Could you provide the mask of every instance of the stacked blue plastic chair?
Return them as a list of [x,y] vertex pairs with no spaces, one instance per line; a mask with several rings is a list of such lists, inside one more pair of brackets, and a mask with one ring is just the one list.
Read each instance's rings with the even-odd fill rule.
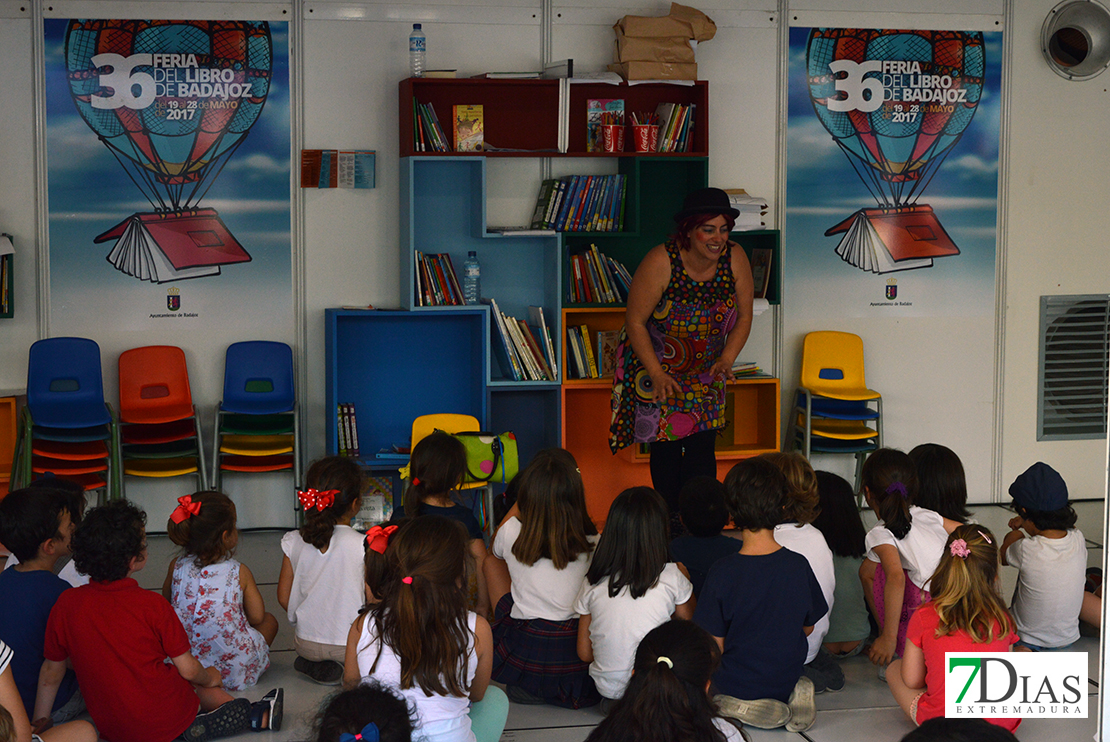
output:
[[[292,351],[287,344],[270,341],[249,341],[231,344],[226,351],[223,397],[216,407],[216,421],[213,442],[212,489],[220,489],[222,471],[251,473],[288,470],[292,472],[294,490],[300,485],[301,478],[297,404],[295,390]],[[293,499],[296,508],[295,492]]]
[[27,403],[21,414],[20,440],[17,446],[17,486],[23,486],[47,472],[80,482],[87,490],[104,490],[110,499],[120,496],[120,464],[118,427],[111,408],[105,401],[99,347],[94,341],[85,338],[59,337],[37,341],[30,347],[27,386]]

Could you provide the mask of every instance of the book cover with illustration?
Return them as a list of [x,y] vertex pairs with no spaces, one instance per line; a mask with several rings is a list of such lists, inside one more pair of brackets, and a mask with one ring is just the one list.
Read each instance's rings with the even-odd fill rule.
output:
[[482,151],[484,143],[483,105],[457,105],[453,107],[454,131],[454,139],[455,151],[461,152]]
[[624,99],[588,99],[586,123],[587,129],[587,152],[601,152],[603,148],[601,137],[601,128],[602,123],[615,124],[624,124]]

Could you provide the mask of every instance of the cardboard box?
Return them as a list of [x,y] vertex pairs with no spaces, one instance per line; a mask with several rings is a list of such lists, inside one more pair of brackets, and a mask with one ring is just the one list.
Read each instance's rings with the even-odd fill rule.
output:
[[716,30],[715,24],[708,16],[696,9],[676,3],[672,3],[669,15],[662,17],[625,16],[614,25],[614,31],[627,37],[650,38],[680,37],[702,41],[712,39]]
[[695,51],[686,37],[668,37],[648,38],[624,36],[618,29],[617,33],[615,62],[641,61],[679,63],[695,63]]
[[608,65],[608,69],[619,74],[627,80],[697,80],[697,63],[681,63],[638,61],[627,61]]

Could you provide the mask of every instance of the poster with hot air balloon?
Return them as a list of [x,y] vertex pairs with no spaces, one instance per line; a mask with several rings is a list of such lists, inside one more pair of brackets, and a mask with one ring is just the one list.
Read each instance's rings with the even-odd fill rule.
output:
[[89,331],[81,325],[121,322],[126,329],[146,329],[158,322],[191,320],[196,326],[233,318],[240,327],[287,324],[292,307],[289,156],[290,146],[287,24],[256,21],[49,19],[45,24],[50,272],[52,321],[69,332]]
[[835,299],[849,317],[883,313],[907,316],[987,314],[993,311],[996,246],[1002,33],[982,31],[791,28],[790,42],[785,271],[788,291]]

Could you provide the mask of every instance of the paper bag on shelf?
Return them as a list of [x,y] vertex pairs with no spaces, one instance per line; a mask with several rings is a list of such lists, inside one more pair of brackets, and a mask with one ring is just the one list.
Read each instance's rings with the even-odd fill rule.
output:
[[651,17],[625,15],[614,26],[614,31],[628,37],[648,38],[675,37],[705,41],[713,38],[716,30],[716,24],[702,12],[696,9],[672,2],[669,16]]
[[627,80],[697,80],[697,63],[681,63],[634,61],[628,61],[608,65],[608,69],[619,74]]
[[695,52],[688,39],[681,37],[665,37],[649,38],[625,36],[618,29],[614,62],[638,61],[678,63],[695,63]]

